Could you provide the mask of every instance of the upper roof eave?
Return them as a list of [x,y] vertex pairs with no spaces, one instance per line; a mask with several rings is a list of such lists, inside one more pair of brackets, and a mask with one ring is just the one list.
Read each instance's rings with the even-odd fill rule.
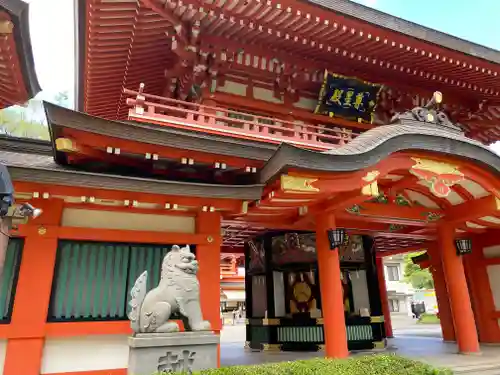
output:
[[351,18],[357,19],[388,30],[459,52],[500,65],[500,51],[447,34],[391,15],[349,0],[296,0],[299,2],[307,3],[321,7],[325,9],[339,13]]
[[31,99],[41,91],[41,88],[36,73],[31,41],[29,23],[29,4],[21,0],[4,0],[0,2],[0,9],[8,13],[14,25],[14,38],[16,45],[16,50],[22,75],[24,79],[24,83],[28,97],[27,100]]

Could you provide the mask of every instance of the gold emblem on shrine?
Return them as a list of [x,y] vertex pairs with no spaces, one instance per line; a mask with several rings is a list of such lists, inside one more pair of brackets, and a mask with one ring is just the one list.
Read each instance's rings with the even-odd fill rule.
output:
[[451,192],[451,187],[464,179],[464,174],[459,170],[457,166],[451,164],[425,159],[411,157],[417,163],[411,167],[410,172],[412,174],[428,185],[431,193],[438,197],[443,198],[448,196]]
[[321,191],[312,184],[317,181],[319,179],[298,176],[282,175],[281,178],[281,189],[284,191],[306,193],[311,193],[318,192]]
[[371,182],[375,180],[380,174],[380,172],[376,170],[375,170],[367,173],[362,179],[367,182]]

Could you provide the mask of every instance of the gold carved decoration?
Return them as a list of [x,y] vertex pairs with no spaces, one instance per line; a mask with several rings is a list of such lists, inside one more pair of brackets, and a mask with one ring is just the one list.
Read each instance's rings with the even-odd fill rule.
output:
[[448,196],[451,192],[451,187],[460,181],[464,180],[464,174],[454,165],[437,161],[412,157],[416,164],[411,167],[410,172],[412,174],[421,180],[426,182],[429,186],[431,193],[438,197],[443,198]]
[[500,210],[500,198],[496,197],[495,196],[495,200],[496,210]]
[[6,20],[4,21],[0,21],[0,34],[12,34],[13,28],[14,30],[14,24],[10,21]]
[[362,179],[367,182],[371,182],[375,180],[380,174],[380,172],[375,170],[367,173]]
[[378,197],[380,195],[378,187],[377,181],[375,181],[370,184],[363,187],[361,191],[362,194],[366,196]]
[[239,213],[243,214],[247,214],[248,213],[248,209],[249,203],[248,201],[243,201],[242,204],[241,212]]
[[319,192],[320,190],[312,185],[319,179],[298,176],[282,175],[281,178],[281,189],[284,191],[311,193],[312,192]]
[[77,151],[77,147],[76,147],[71,139],[65,138],[57,138],[55,142],[55,146],[57,151],[66,152],[73,152]]

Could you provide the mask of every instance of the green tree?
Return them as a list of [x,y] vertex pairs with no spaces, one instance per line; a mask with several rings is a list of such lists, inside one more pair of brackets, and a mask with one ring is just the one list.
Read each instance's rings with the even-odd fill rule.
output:
[[27,118],[23,109],[18,109],[8,108],[0,111],[0,133],[12,136],[18,137],[39,139],[48,140],[49,136],[48,127],[43,123],[31,120]]
[[412,258],[419,255],[423,254],[423,252],[419,252],[415,253],[410,253],[405,255],[404,260],[405,264],[404,271],[404,275],[405,281],[411,284],[413,288],[418,289],[434,289],[434,282],[431,274],[429,270],[427,269],[422,270],[418,265],[413,263]]
[[69,94],[68,90],[63,91],[59,92],[54,96],[54,101],[57,105],[69,108],[70,106],[69,98]]

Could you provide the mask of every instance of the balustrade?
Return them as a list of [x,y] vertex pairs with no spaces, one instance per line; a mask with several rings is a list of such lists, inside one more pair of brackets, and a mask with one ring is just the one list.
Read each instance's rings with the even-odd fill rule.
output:
[[258,141],[278,144],[284,142],[301,147],[321,150],[325,150],[346,144],[360,134],[351,129],[336,127],[329,125],[307,123],[298,119],[293,120],[256,115],[230,109],[188,102],[144,93],[144,86],[142,83],[138,91],[125,89],[124,93],[129,96],[126,104],[131,107],[129,111],[129,119],[135,121],[153,123],[166,126],[173,127]]

